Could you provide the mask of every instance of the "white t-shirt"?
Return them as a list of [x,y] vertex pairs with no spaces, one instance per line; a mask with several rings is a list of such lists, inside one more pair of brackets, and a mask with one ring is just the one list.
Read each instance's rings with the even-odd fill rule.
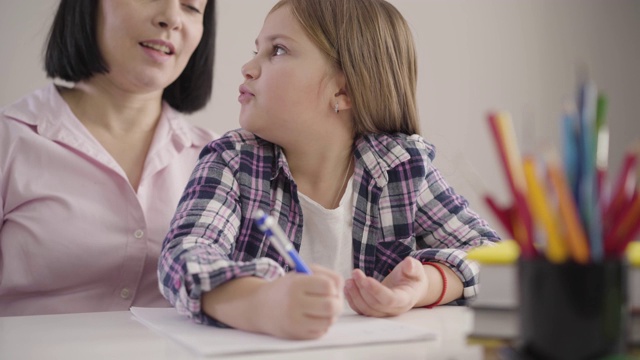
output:
[[320,265],[336,271],[346,279],[351,278],[353,267],[353,250],[352,237],[354,201],[352,185],[353,177],[348,180],[345,192],[336,209],[327,209],[303,194],[298,192],[303,214],[303,230],[300,254],[303,260],[308,264]]

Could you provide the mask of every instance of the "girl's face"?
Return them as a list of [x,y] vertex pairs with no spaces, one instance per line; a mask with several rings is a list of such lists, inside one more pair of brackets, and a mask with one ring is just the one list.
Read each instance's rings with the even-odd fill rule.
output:
[[160,92],[174,81],[181,74],[200,41],[203,30],[203,16],[207,0],[102,0],[99,5],[97,27],[98,46],[109,70],[105,77],[123,91],[134,93]]
[[309,38],[288,7],[284,6],[270,14],[266,19],[256,41],[257,50],[253,59],[242,67],[242,73],[245,79],[244,84],[239,87],[240,95],[238,99],[241,104],[240,125],[245,129],[252,132],[265,139],[284,147],[307,134],[317,136],[330,131],[330,126],[326,126],[327,115],[332,114],[336,96],[340,89],[339,81],[341,77],[340,72],[334,69],[329,60]]

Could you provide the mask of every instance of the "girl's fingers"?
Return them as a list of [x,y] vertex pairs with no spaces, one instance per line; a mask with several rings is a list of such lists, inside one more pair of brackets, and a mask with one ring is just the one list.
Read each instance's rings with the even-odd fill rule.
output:
[[353,310],[362,315],[378,317],[383,317],[388,315],[385,313],[370,305],[367,300],[365,295],[363,296],[362,290],[354,279],[349,279],[346,284],[345,289],[349,303]]
[[353,273],[353,279],[358,287],[361,295],[370,307],[383,311],[393,305],[394,299],[394,295],[391,289],[374,279],[365,275],[362,271],[358,270]]

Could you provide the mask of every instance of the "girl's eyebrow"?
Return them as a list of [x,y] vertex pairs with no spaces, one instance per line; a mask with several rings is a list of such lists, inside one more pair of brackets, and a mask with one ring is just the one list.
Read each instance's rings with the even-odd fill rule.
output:
[[[284,39],[291,42],[295,42],[297,41],[293,38],[289,36],[282,34],[274,34],[274,35],[267,36],[265,40],[268,42],[273,42],[279,39]],[[259,39],[256,39],[255,42],[256,48],[259,44]]]

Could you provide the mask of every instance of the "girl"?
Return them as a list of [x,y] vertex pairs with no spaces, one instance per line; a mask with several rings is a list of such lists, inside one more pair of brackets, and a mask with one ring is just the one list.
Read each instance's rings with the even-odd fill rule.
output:
[[215,138],[214,134],[188,124],[180,114],[193,112],[205,106],[211,94],[215,31],[215,0],[61,0],[52,26],[46,52],[45,66],[48,76],[76,83],[70,88],[52,84],[0,110],[0,309],[0,316],[123,310],[133,306],[169,306],[157,289],[157,258],[173,212],[202,147]]
[[[204,323],[221,325],[288,338],[309,339],[323,335],[341,312],[343,293],[353,310],[367,316],[393,316],[414,308],[463,301],[477,294],[477,268],[465,260],[465,250],[498,240],[497,236],[444,181],[433,165],[434,148],[419,136],[416,102],[416,62],[413,41],[405,20],[393,6],[382,0],[282,0],[271,10],[256,41],[256,56],[241,68],[245,80],[239,90],[241,130],[233,131],[206,146],[184,193],[164,243],[159,266],[159,282],[164,295],[178,310]],[[316,264],[311,275],[291,274],[283,259],[252,221],[258,210],[270,211],[308,263]]]

